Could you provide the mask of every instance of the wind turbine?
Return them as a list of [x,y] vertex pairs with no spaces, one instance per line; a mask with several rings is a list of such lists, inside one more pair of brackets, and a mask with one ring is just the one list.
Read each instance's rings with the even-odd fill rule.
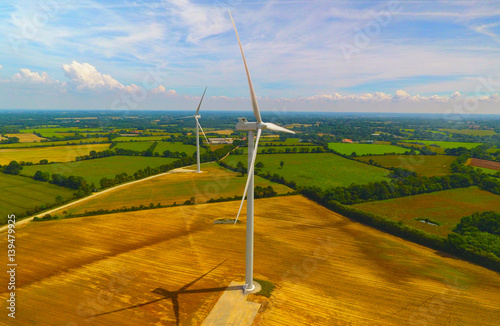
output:
[[[246,196],[248,191],[247,204],[246,239],[246,272],[244,290],[245,293],[251,293],[256,289],[253,280],[253,260],[254,238],[254,170],[257,153],[258,145],[261,135],[263,129],[274,131],[291,133],[294,134],[295,132],[271,123],[266,123],[262,121],[258,104],[241,43],[232,15],[229,10],[229,13],[238,41],[248,81],[249,88],[253,111],[257,122],[250,122],[245,118],[238,118],[239,121],[236,126],[236,130],[248,131],[248,176],[239,210],[235,221],[235,225],[239,217]],[[257,131],[257,135],[254,146],[254,132]]]
[[209,142],[198,120],[202,116],[197,113],[199,113],[202,102],[207,89],[207,86],[202,96],[196,112],[194,116],[181,117],[184,118],[194,118],[196,122],[196,136],[197,156],[197,171],[195,172],[199,173],[201,172],[200,167],[200,155],[199,136],[199,130],[201,130],[206,141],[208,145],[210,143]]

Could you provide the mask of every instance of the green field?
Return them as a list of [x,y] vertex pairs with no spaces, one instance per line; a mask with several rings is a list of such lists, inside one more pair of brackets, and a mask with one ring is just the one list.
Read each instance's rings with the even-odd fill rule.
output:
[[454,134],[459,134],[477,136],[489,136],[496,135],[496,132],[493,130],[481,130],[463,129],[439,129],[442,131]]
[[70,133],[81,132],[79,133],[88,132],[95,132],[106,133],[110,131],[103,128],[88,128],[66,127],[55,127],[53,128],[28,128],[19,130],[22,133],[31,133],[35,132],[39,133],[44,137],[56,137],[61,136],[61,133]]
[[453,156],[437,155],[433,156],[427,155],[384,155],[382,156],[368,156],[356,158],[356,159],[365,162],[372,160],[380,165],[384,167],[389,167],[404,168],[424,176],[434,176],[447,175],[451,173],[450,166],[452,162],[457,158]]
[[[214,163],[206,163],[201,166],[203,173],[178,173],[165,175],[128,186],[125,186],[119,189],[66,209],[68,213],[82,213],[86,210],[91,211],[101,209],[111,209],[143,205],[147,206],[151,203],[155,204],[160,203],[164,205],[171,205],[175,202],[180,204],[192,198],[196,198],[196,203],[203,203],[213,198],[241,196],[243,192],[246,181],[246,176],[241,178],[240,174],[220,167]],[[263,187],[272,186],[275,191],[280,194],[287,193],[293,190],[283,185],[274,183],[260,177],[256,176],[254,185]]]
[[[444,236],[453,230],[462,217],[470,215],[476,212],[480,212],[492,210],[500,213],[500,196],[482,190],[476,187],[470,187],[437,192],[380,201],[357,204],[352,206],[355,208],[391,218],[398,221],[402,221],[410,226],[418,228],[428,232]],[[416,218],[423,219],[428,219],[432,221],[438,222],[441,226],[435,226],[415,220]]]
[[346,155],[350,155],[354,152],[358,155],[369,155],[367,154],[379,155],[383,154],[390,153],[402,154],[411,150],[400,147],[392,145],[370,144],[361,144],[353,143],[355,144],[345,143],[329,143],[328,145],[330,149],[332,149],[341,154]]
[[107,138],[87,138],[83,139],[73,140],[61,141],[39,142],[22,143],[4,144],[0,144],[0,148],[19,148],[36,147],[59,146],[69,145],[73,144],[88,143],[97,142],[95,143],[110,142]]
[[261,138],[260,143],[259,141],[259,146],[264,144],[269,145],[291,145],[291,146],[299,144],[302,145],[308,145],[312,146],[315,144],[304,142],[300,142],[300,139],[296,138],[288,138],[284,141],[280,141],[277,137],[276,140],[268,140],[265,138]]
[[121,142],[116,145],[113,149],[119,149],[117,148],[129,150],[138,151],[140,152],[145,151],[154,143],[153,141],[149,142],[145,141],[140,141],[136,142]]
[[[310,151],[318,147],[323,150],[322,146],[301,146],[303,145],[297,146],[261,146],[259,145],[258,149],[258,153],[262,153],[263,151],[267,152],[270,150],[274,150],[276,153],[281,152],[285,153],[288,148],[291,151],[295,150],[299,153],[301,149],[307,149]],[[241,148],[246,155],[248,152],[248,147],[245,147]]]
[[411,143],[419,143],[427,145],[425,146],[436,145],[443,149],[452,148],[464,147],[468,149],[471,149],[476,147],[483,144],[481,143],[459,142],[437,141],[415,140],[403,140],[400,142]]
[[2,199],[0,202],[0,210],[1,214],[0,219],[0,225],[6,224],[8,214],[17,214],[24,213],[27,209],[32,209],[36,206],[44,205],[48,203],[53,204],[57,196],[60,196],[64,199],[72,198],[73,191],[69,189],[60,187],[44,182],[35,181],[33,179],[20,176],[8,175],[0,172],[0,190],[2,194]]
[[[177,142],[178,143],[162,142],[158,142],[158,144],[155,149],[155,153],[158,152],[161,156],[165,150],[169,150],[172,152],[185,152],[188,156],[192,156],[196,151],[196,146],[192,145],[187,145]],[[205,152],[205,148],[201,148],[200,151],[201,153]]]
[[88,144],[84,145],[78,145],[60,146],[48,147],[26,148],[0,149],[0,164],[5,165],[14,160],[19,162],[22,161],[36,163],[43,159],[47,159],[50,162],[66,162],[75,161],[77,156],[87,155],[90,151],[94,150],[98,152],[108,149],[110,144]]
[[21,173],[24,175],[33,176],[38,170],[52,174],[60,174],[68,176],[71,175],[84,177],[90,183],[94,182],[98,188],[100,179],[104,177],[109,178],[114,178],[116,174],[125,172],[131,176],[138,170],[150,166],[151,168],[170,163],[177,159],[171,158],[145,157],[139,156],[112,156],[110,157],[65,163],[41,165],[25,166]]
[[[344,158],[331,153],[317,153],[312,154],[262,154],[257,157],[257,162],[261,162],[264,164],[263,173],[277,174],[283,177],[288,181],[294,181],[301,186],[317,186],[324,189],[326,188],[340,186],[348,186],[353,183],[362,184],[384,180],[388,180],[387,176],[390,171],[362,163]],[[247,155],[229,155],[223,162],[235,167],[240,160],[246,167]],[[283,168],[279,167],[281,161],[285,162]]]
[[120,142],[140,141],[160,141],[163,139],[167,139],[171,138],[167,135],[163,135],[165,136],[148,136],[150,137],[144,136],[122,136],[114,138],[113,137],[113,141]]

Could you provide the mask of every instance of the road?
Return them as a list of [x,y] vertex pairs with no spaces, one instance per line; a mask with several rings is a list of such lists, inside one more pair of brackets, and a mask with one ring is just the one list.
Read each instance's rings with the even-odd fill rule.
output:
[[[16,230],[24,226],[31,222],[36,216],[42,216],[47,214],[51,214],[57,211],[88,200],[109,192],[114,191],[122,187],[141,182],[158,177],[169,174],[175,173],[192,172],[196,172],[193,170],[186,169],[191,166],[179,168],[163,173],[154,175],[143,179],[137,180],[122,184],[116,186],[93,194],[89,196],[52,209],[47,211],[41,212],[30,217],[21,220],[16,222]],[[0,228],[0,233],[8,231],[8,224]]]

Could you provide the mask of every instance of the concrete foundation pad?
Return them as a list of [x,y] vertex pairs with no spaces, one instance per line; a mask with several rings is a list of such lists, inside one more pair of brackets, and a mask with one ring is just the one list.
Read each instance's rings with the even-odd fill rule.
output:
[[248,294],[243,293],[243,288],[244,282],[235,282],[233,281],[223,294],[217,303],[202,324],[204,326],[233,326],[251,326],[261,305],[257,303],[247,301]]

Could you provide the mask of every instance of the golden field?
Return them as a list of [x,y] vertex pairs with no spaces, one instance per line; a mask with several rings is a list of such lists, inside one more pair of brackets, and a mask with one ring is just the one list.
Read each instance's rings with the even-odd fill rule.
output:
[[67,162],[74,161],[77,156],[89,154],[89,152],[93,150],[98,151],[102,151],[109,148],[109,144],[88,144],[86,145],[78,145],[46,147],[28,148],[4,149],[0,149],[0,164],[4,165],[8,164],[12,161],[22,161],[36,163],[43,159],[47,159],[50,162]]
[[[181,204],[194,197],[196,203],[204,203],[211,199],[216,199],[222,197],[232,197],[236,194],[242,195],[246,181],[247,175],[243,177],[238,173],[223,168],[214,163],[206,163],[201,165],[202,173],[175,173],[162,175],[142,182],[129,185],[73,206],[55,213],[61,216],[64,210],[68,213],[76,214],[103,209],[111,210],[126,207],[154,204],[171,205],[175,202]],[[271,186],[279,194],[285,194],[294,190],[280,184],[274,183],[256,175],[254,185],[264,187]]]
[[[239,202],[187,206],[33,223],[17,230],[16,244],[18,269],[16,325],[175,325],[177,310],[179,325],[199,325],[215,305],[224,288],[233,280],[240,281],[244,278],[245,224],[212,224],[217,218],[234,218]],[[301,196],[289,196],[257,200],[255,224],[255,278],[272,281],[277,287],[270,299],[250,295],[249,300],[257,300],[263,304],[253,325],[496,325],[500,319],[500,277],[497,273],[380,232],[349,220],[318,205]],[[7,294],[4,286],[0,296],[4,313],[0,315],[0,324],[11,324],[5,312]],[[7,273],[0,273],[0,283],[7,284]],[[0,246],[7,248],[6,237],[2,237]],[[5,266],[7,255],[1,255]]]
[[32,133],[17,133],[15,134],[6,134],[6,136],[11,137],[15,137],[19,138],[19,142],[23,143],[30,142],[39,142],[45,138],[40,137]]

